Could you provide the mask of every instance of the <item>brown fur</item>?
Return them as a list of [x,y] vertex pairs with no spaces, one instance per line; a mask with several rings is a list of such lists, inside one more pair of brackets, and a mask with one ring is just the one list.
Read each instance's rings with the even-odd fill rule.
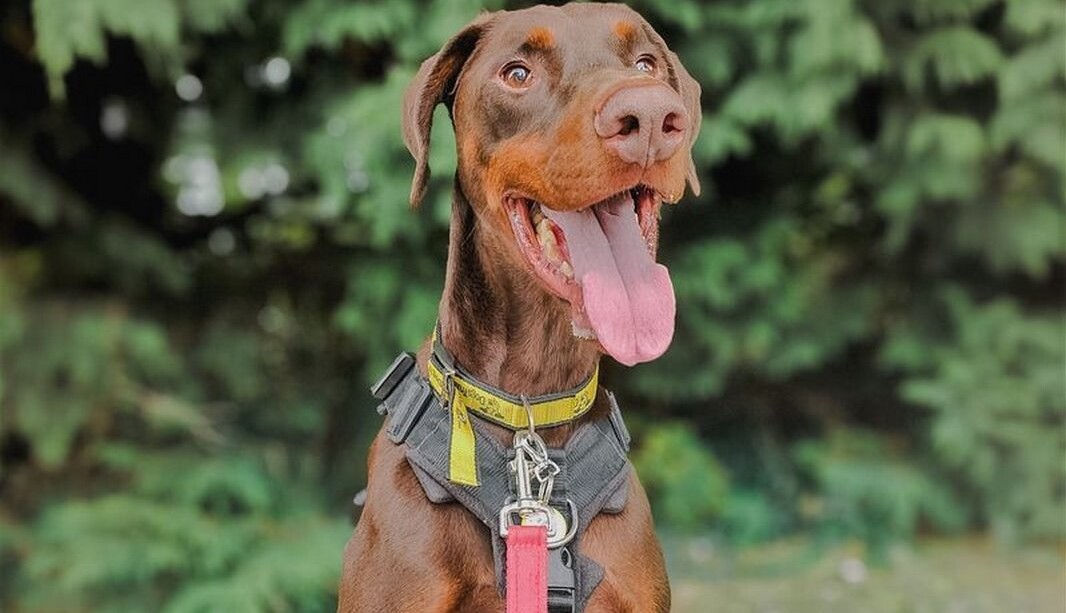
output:
[[[445,287],[439,311],[443,343],[466,369],[483,381],[514,394],[539,395],[574,387],[592,372],[600,357],[598,344],[572,336],[569,305],[543,288],[518,250],[500,199],[509,190],[562,209],[577,209],[617,192],[638,180],[656,187],[672,201],[681,196],[686,178],[697,189],[688,146],[647,170],[626,166],[606,153],[588,120],[605,97],[623,84],[650,77],[625,68],[639,53],[654,53],[668,68],[663,78],[678,92],[693,116],[692,145],[699,122],[699,88],[640,15],[621,5],[569,5],[482,15],[425,62],[405,96],[404,138],[417,163],[411,198],[416,204],[424,194],[429,173],[426,161],[433,109],[440,101],[451,105],[459,159],[453,204]],[[384,611],[403,613],[503,612],[505,604],[497,593],[488,531],[458,503],[431,504],[404,459],[404,450],[379,433],[370,450],[367,503],[346,552],[337,611],[352,613]],[[588,613],[662,613],[669,610],[669,586],[647,499],[634,473],[629,480],[629,499],[622,514],[597,516],[582,535],[581,551],[603,566],[606,575],[589,602]],[[537,47],[528,59],[537,78],[547,79],[547,87],[531,88],[521,103],[494,84],[501,66],[523,47]],[[549,446],[563,446],[575,424],[540,430]],[[609,408],[602,390],[586,420],[600,416]],[[491,426],[492,435],[509,442],[512,432]],[[429,342],[419,351],[418,364],[424,373]],[[618,37],[627,38],[630,49],[619,49]]]

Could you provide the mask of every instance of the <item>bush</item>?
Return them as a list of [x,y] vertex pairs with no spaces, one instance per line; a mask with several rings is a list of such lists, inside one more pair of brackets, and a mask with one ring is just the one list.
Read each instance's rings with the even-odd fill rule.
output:
[[655,509],[658,519],[681,530],[707,529],[722,513],[727,500],[729,486],[727,474],[715,458],[702,444],[694,432],[684,424],[674,423],[651,427],[644,436],[642,444],[633,455],[634,464],[650,497],[656,501]]
[[965,294],[954,291],[945,293],[957,341],[931,347],[930,365],[908,380],[901,391],[906,399],[929,407],[934,413],[931,431],[933,447],[945,464],[961,474],[976,494],[982,514],[1001,537],[1014,542],[1025,536],[1063,537],[1064,496],[1066,444],[1062,436],[1066,418],[1062,410],[1063,394],[1064,330],[1060,316],[1022,318],[1016,304],[1006,299],[983,305],[973,304]]
[[965,509],[956,498],[949,482],[934,476],[899,450],[893,450],[881,439],[865,431],[834,431],[823,440],[802,442],[795,447],[796,463],[810,488],[801,507],[821,537],[827,539],[860,538],[868,545],[874,559],[883,559],[889,543],[910,540],[920,528],[944,533],[957,531],[968,522]]

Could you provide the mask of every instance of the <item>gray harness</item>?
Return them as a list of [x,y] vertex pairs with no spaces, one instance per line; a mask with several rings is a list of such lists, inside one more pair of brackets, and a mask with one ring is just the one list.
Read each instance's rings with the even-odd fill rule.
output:
[[[481,486],[467,486],[448,481],[451,417],[417,369],[413,355],[405,352],[397,358],[370,392],[381,402],[377,412],[388,415],[387,435],[392,443],[406,445],[406,458],[429,500],[434,503],[458,502],[482,522],[490,531],[498,591],[505,593],[505,544],[500,535],[500,509],[515,499],[514,482],[508,464],[515,456],[515,450],[501,444],[485,430],[486,426],[480,418],[472,419]],[[602,566],[580,553],[581,537],[592,519],[600,513],[618,513],[625,507],[631,466],[626,456],[630,439],[613,395],[604,388],[611,409],[606,416],[586,421],[579,426],[563,448],[549,448],[549,456],[561,469],[551,493],[550,505],[567,515],[575,508],[578,516],[569,518],[571,526],[576,519],[577,535],[565,546],[549,550],[548,601],[550,613],[580,613],[603,576]]]

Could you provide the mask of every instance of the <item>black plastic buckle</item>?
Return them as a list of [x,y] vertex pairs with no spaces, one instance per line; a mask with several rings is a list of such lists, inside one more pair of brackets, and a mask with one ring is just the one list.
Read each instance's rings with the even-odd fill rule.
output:
[[382,401],[391,394],[397,385],[415,364],[415,356],[407,351],[398,355],[382,376],[370,389],[371,395],[377,400]]
[[421,377],[414,374],[401,381],[397,389],[384,402],[390,415],[387,434],[391,441],[397,444],[403,443],[426,411],[427,407],[433,403],[435,396],[429,386]]
[[576,593],[575,574],[573,568],[573,555],[567,546],[548,550],[548,564],[547,583],[548,589],[547,600],[549,613],[574,613],[576,606]]

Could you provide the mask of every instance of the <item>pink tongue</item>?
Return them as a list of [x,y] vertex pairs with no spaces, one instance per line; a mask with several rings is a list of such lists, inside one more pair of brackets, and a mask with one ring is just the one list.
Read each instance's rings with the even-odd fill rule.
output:
[[626,195],[589,209],[573,212],[561,212],[542,207],[543,211],[564,233],[575,275],[581,285],[586,313],[600,343],[607,352],[619,362],[629,366],[654,359],[664,353],[672,340],[675,311],[675,299],[668,270],[653,260],[641,235],[631,196]]

